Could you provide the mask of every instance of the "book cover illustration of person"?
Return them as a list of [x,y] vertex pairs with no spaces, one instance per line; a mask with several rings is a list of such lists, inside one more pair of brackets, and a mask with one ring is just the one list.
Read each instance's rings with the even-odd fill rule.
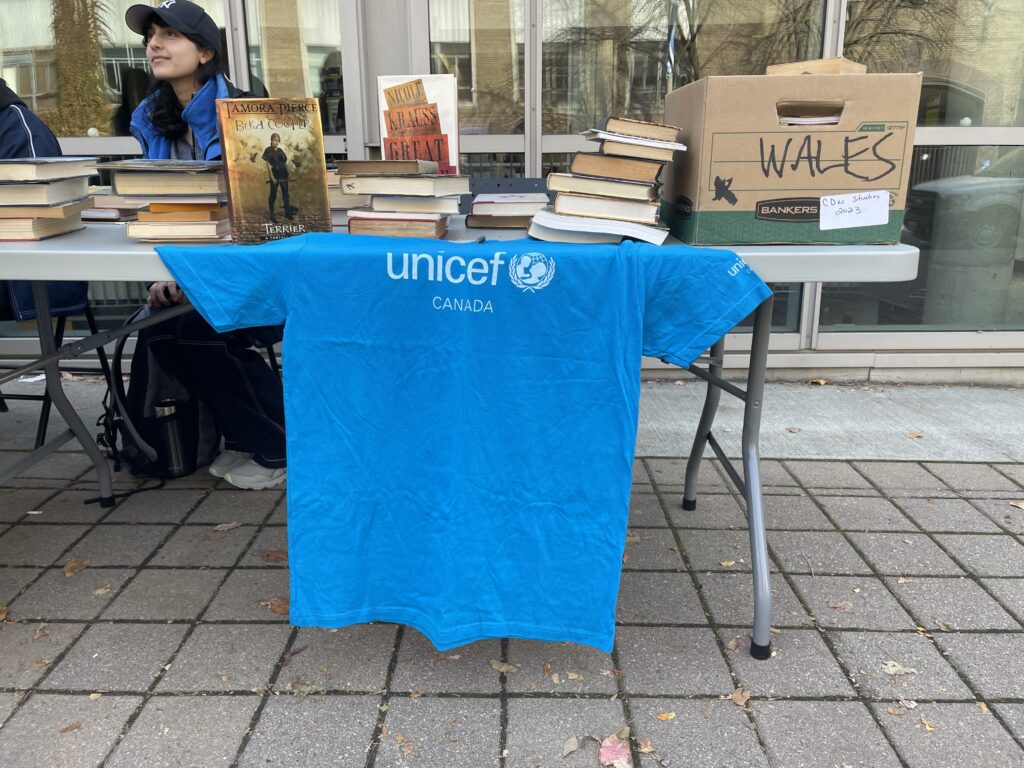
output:
[[459,136],[457,104],[457,83],[454,75],[424,75],[419,77],[399,76],[379,76],[378,81],[382,156],[386,160],[427,160],[437,162],[441,174],[458,175],[459,151]]
[[331,232],[331,221],[319,105],[316,99],[218,99],[218,113],[223,139],[223,152],[234,243],[254,244],[313,231]]

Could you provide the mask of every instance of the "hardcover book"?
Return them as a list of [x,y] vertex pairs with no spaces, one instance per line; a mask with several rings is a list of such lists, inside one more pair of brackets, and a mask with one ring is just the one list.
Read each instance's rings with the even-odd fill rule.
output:
[[319,104],[316,98],[304,99],[218,99],[217,108],[225,167],[233,241],[242,244],[255,244],[309,232],[330,232],[332,226]]
[[457,80],[453,74],[416,75],[378,76],[378,97],[382,156],[385,160],[422,161],[437,162],[439,174],[459,175],[459,141]]

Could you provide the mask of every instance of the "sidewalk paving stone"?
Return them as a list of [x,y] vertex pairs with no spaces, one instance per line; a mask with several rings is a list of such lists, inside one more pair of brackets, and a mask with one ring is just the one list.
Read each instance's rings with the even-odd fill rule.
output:
[[[92,470],[92,462],[84,452],[59,451],[51,454],[36,464],[21,473],[20,478],[32,479],[39,478],[61,480],[66,483],[69,478],[77,479],[88,470]],[[10,461],[16,461],[28,453],[20,452],[16,459],[9,455],[5,457]]]
[[7,604],[14,600],[15,596],[43,572],[42,568],[12,567],[6,568],[0,567],[0,604]]
[[872,488],[871,484],[847,462],[837,461],[813,461],[785,460],[784,464],[789,473],[796,477],[800,484],[807,488],[863,489],[867,490]]
[[287,621],[287,617],[273,613],[270,606],[273,600],[278,599],[286,601],[290,600],[289,573],[287,569],[250,569],[233,571],[218,591],[213,601],[202,618],[206,621],[251,621],[264,622]]
[[[829,636],[839,656],[851,673],[859,690],[867,697],[889,700],[910,699],[956,699],[973,698],[972,694],[932,642],[918,633],[895,633],[831,631]],[[885,666],[894,661],[903,668],[896,674],[887,673]]]
[[[651,479],[658,488],[664,492],[666,488],[679,489],[680,495],[685,482],[686,460],[675,458],[650,458],[645,461]],[[698,492],[721,492],[727,490],[727,485],[725,480],[714,463],[705,459],[701,464],[698,474]],[[638,482],[634,475],[634,483]]]
[[618,629],[616,644],[621,667],[624,671],[622,678],[626,690],[631,694],[676,695],[728,695],[734,690],[733,682],[711,630],[706,629],[642,628],[625,627]]
[[973,533],[999,533],[1000,529],[971,503],[961,499],[938,499],[902,499],[900,505],[906,514],[924,530],[934,533],[940,532]]
[[391,682],[391,690],[401,692],[438,693],[497,693],[501,690],[499,674],[491,665],[492,660],[501,660],[500,641],[495,639],[479,641],[443,652],[437,651],[427,637],[412,628],[406,628],[399,648],[397,662]]
[[384,688],[388,669],[393,653],[397,627],[391,624],[362,624],[336,630],[313,628],[299,628],[281,668],[273,690],[282,692],[289,691],[288,686],[299,680],[325,691],[380,692]]
[[[604,699],[547,698],[543,699],[511,699],[508,704],[507,753],[506,768],[536,768],[540,766],[565,766],[569,768],[590,768],[597,765],[598,743],[585,737],[589,734],[597,734],[604,738],[622,728],[626,723],[621,702]],[[574,737],[579,740],[580,748],[563,758],[562,754],[565,743]]]
[[905,533],[851,533],[850,538],[854,544],[877,571],[883,575],[907,576],[922,575],[962,575],[962,569],[929,538],[925,534]]
[[[729,661],[742,687],[757,697],[815,696],[820,697],[853,696],[855,691],[816,630],[788,629],[772,635],[771,641],[774,654],[769,660],[760,661],[749,655],[750,640],[747,636],[740,642],[737,651],[729,653]],[[731,639],[729,631],[721,630],[719,634],[724,644]]]
[[94,524],[109,514],[110,510],[100,507],[99,503],[85,504],[86,499],[95,498],[97,493],[89,491],[64,490],[47,501],[25,509],[42,512],[42,514],[25,516],[20,522],[27,523],[55,523],[78,524]]
[[763,507],[765,516],[766,526],[769,530],[819,530],[834,531],[835,527],[822,512],[810,497],[790,495],[783,496],[771,495],[764,495],[763,500]]
[[942,633],[935,636],[936,645],[949,655],[950,661],[964,674],[971,684],[982,696],[990,698],[1011,698],[1024,699],[1024,633],[973,634],[969,633],[946,634]]
[[973,703],[927,703],[899,716],[888,714],[885,704],[872,705],[883,727],[892,739],[909,768],[976,768],[981,765],[990,768],[1021,768],[1024,764],[1024,752],[991,714],[983,714]]
[[[987,517],[999,527],[1016,534],[1024,534],[1024,509],[1012,505],[1010,501],[1004,500],[983,500],[979,499],[972,502]],[[1024,493],[1019,501],[1024,504]]]
[[13,526],[0,536],[0,566],[9,565],[28,565],[47,566],[51,564],[73,543],[89,530],[89,526],[81,525],[35,525],[22,524]]
[[994,464],[993,468],[1008,476],[1024,491],[1024,464]]
[[650,477],[646,469],[643,464],[643,460],[637,457],[632,464],[632,484],[650,484]]
[[626,538],[624,568],[631,570],[640,569],[660,569],[671,570],[682,569],[684,565],[675,540],[671,531],[666,529],[629,529]]
[[825,628],[906,630],[915,628],[914,621],[892,596],[883,581],[873,577],[837,576],[793,576],[792,581],[797,592],[810,608],[817,621],[818,626]]
[[992,705],[992,709],[1002,718],[1006,726],[1013,735],[1020,741],[1024,742],[1024,704],[999,704]]
[[923,492],[932,491],[949,492],[949,487],[940,479],[915,462],[883,462],[855,461],[852,465],[873,484],[885,491],[894,495],[919,495]]
[[969,570],[976,575],[986,577],[997,576],[1024,577],[1024,544],[1009,536],[1003,535],[969,535],[939,534],[935,538]]
[[901,763],[879,727],[861,702],[823,701],[756,701],[751,704],[758,730],[764,740],[774,765],[787,768],[802,766],[821,768],[840,766],[854,768],[901,768]]
[[0,693],[0,727],[6,719],[14,710],[22,698],[19,694],[11,693]]
[[[288,568],[287,554],[288,546],[287,529],[281,525],[262,529],[249,547],[240,564],[241,566],[254,567],[271,567]],[[271,552],[270,559],[264,559],[263,552]],[[277,559],[283,556],[285,559]]]
[[98,616],[117,595],[123,584],[136,573],[132,569],[90,568],[69,578],[59,569],[48,569],[37,582],[9,606],[12,617],[19,620],[32,619],[41,619],[49,621],[78,620],[90,620]]
[[136,576],[121,592],[103,614],[103,619],[152,620],[195,620],[210,602],[227,571],[211,569],[160,569],[148,568],[138,572]]
[[205,524],[214,525],[223,523],[236,522],[244,524],[258,524],[263,522],[275,508],[284,494],[279,490],[250,491],[246,490],[219,490],[204,499],[188,518],[187,524]]
[[311,695],[303,697],[270,696],[239,762],[240,768],[264,768],[268,765],[308,768],[340,768],[346,766],[362,766],[375,729],[380,700],[379,696],[327,696]]
[[104,521],[109,523],[176,524],[182,522],[199,502],[205,498],[210,489],[174,489],[165,487],[157,491],[140,493],[123,499]]
[[[634,726],[634,734],[639,741],[650,741],[658,756],[672,766],[742,766],[746,768],[768,768],[769,763],[758,741],[756,732],[745,712],[730,701],[708,700],[634,699],[631,703]],[[676,716],[668,720],[661,720],[657,716],[672,713]],[[647,760],[640,765],[651,765]]]
[[980,579],[981,583],[993,594],[1003,607],[1008,609],[1019,621],[1024,622],[1024,579],[1012,578],[1010,579]]
[[499,766],[499,738],[500,702],[494,699],[446,698],[425,698],[413,699],[391,698],[385,721],[386,735],[382,736],[375,764],[376,768],[482,768]]
[[697,508],[693,510],[683,510],[678,496],[664,497],[669,510],[672,525],[679,528],[710,529],[746,529],[746,519],[737,496],[723,493],[699,493],[697,497]]
[[620,582],[617,607],[617,622],[629,623],[671,624],[675,623],[706,624],[707,620],[699,600],[697,592],[688,573],[622,572]]
[[31,697],[9,722],[0,729],[0,747],[4,768],[75,768],[98,765],[114,745],[124,725],[142,700],[137,696],[105,696],[94,702],[85,695],[54,695],[38,694]]
[[918,527],[909,519],[889,500],[881,497],[842,497],[818,495],[817,500],[842,530],[851,531],[917,531]]
[[797,480],[787,471],[783,462],[775,459],[764,459],[762,458],[760,462],[760,468],[762,483],[765,487],[775,486],[788,487],[796,487],[798,484]]
[[3,495],[4,502],[0,509],[0,523],[7,523],[16,522],[24,518],[29,511],[40,510],[45,501],[56,494],[54,490],[42,489],[23,489],[3,487],[0,491]]
[[634,492],[631,496],[629,507],[629,514],[628,523],[629,527],[666,527],[668,524],[658,495],[653,493],[638,493]]
[[281,657],[292,629],[285,625],[253,625],[199,625],[190,635],[158,685],[157,692],[190,691],[250,691],[256,688],[268,686],[274,669]]
[[260,699],[257,695],[239,696],[160,696],[149,699],[130,729],[106,763],[107,768],[138,768],[142,766],[228,766],[234,760]]
[[565,695],[590,694],[604,694],[610,696],[618,690],[612,659],[610,655],[587,646],[568,643],[556,643],[511,639],[509,643],[508,662],[518,668],[516,672],[507,674],[506,688],[509,692],[524,693],[551,693]]
[[176,530],[170,540],[162,546],[158,554],[152,560],[150,564],[160,566],[194,566],[227,567],[233,566],[255,535],[256,529],[251,526],[242,526],[226,531],[216,531],[213,526],[184,526]]
[[[751,627],[753,619],[753,586],[751,573],[702,573],[697,575],[701,593],[715,622],[724,626]],[[772,594],[772,627],[801,627],[812,626],[813,622],[793,592],[780,574],[771,574],[770,579]]]
[[898,579],[890,577],[887,581],[890,587],[917,617],[921,625],[929,629],[976,630],[1020,630],[1022,626],[1011,616],[974,581],[966,578],[939,578],[915,577],[907,583],[900,584]]
[[839,532],[824,532],[803,531],[789,533],[769,532],[768,537],[769,548],[776,557],[786,572],[807,574],[867,575],[872,572],[868,565]]
[[985,464],[959,463],[924,463],[925,468],[942,479],[946,483],[955,490],[962,492],[981,491],[998,491],[1017,490],[1016,484]]
[[29,689],[49,670],[55,659],[61,655],[86,627],[80,624],[50,624],[46,627],[48,634],[36,640],[39,624],[1,623],[0,628],[0,688]]
[[90,561],[91,566],[124,567],[136,567],[142,565],[153,553],[170,532],[173,527],[160,525],[147,526],[129,525],[98,525],[71,549],[69,553],[62,558],[61,563],[66,563],[73,559]]
[[[679,537],[692,569],[696,571],[719,571],[725,568],[737,571],[750,571],[749,534],[745,531],[717,530],[694,530],[679,530]],[[734,564],[722,566],[723,562]],[[768,533],[770,541],[773,534]]]
[[162,673],[164,667],[178,648],[188,629],[186,625],[146,624],[137,625],[115,624],[97,624],[89,627],[74,646],[39,686],[46,689],[99,691],[146,691]]

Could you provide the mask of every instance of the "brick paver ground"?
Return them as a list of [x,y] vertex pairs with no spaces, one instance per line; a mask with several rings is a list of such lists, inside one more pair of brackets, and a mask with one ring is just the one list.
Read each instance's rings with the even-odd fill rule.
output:
[[[441,654],[413,629],[384,624],[329,630],[294,629],[281,611],[288,597],[285,500],[282,490],[239,493],[202,473],[123,500],[111,511],[84,504],[94,487],[80,454],[65,452],[0,491],[0,602],[8,613],[0,628],[0,763],[6,768],[49,766],[280,766],[378,768],[385,766],[597,766],[597,745],[587,734],[605,736],[629,724],[634,765],[711,766],[1024,767],[1024,470],[1017,464],[803,461],[766,461],[765,485],[775,601],[775,657],[762,663],[749,657],[750,580],[741,504],[714,463],[707,463],[697,512],[679,509],[682,459],[640,458],[635,463],[631,528],[620,598],[616,650],[610,656],[585,647],[504,639],[484,641]],[[72,558],[92,560],[86,571],[65,577],[63,567]],[[563,759],[563,747],[574,736],[581,746]],[[213,529],[224,521],[241,523],[227,532]],[[16,457],[15,451],[0,451],[0,465]],[[500,674],[494,659],[517,668]]]

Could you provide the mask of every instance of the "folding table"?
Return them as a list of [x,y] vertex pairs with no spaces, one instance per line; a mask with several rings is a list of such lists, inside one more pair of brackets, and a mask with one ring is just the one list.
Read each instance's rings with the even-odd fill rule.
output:
[[[134,330],[139,323],[68,342],[56,350],[43,280],[141,281],[167,280],[172,278],[151,245],[127,240],[120,225],[92,224],[77,233],[37,242],[0,242],[0,279],[34,280],[34,295],[37,302],[40,358],[0,377],[0,385],[32,370],[44,369],[47,390],[69,429],[0,473],[0,485],[74,438],[78,440],[96,467],[102,506],[112,506],[114,501],[109,463],[63,392],[59,369],[59,360],[77,357]],[[773,300],[770,296],[755,311],[746,389],[742,389],[722,378],[724,339],[714,343],[708,356],[688,369],[709,384],[686,470],[683,509],[696,509],[698,469],[706,447],[710,446],[745,499],[750,541],[754,604],[751,654],[761,659],[770,657],[771,593],[759,464],[759,438]],[[904,245],[876,246],[780,245],[730,247],[768,283],[895,282],[916,278],[919,252],[915,247]],[[742,472],[734,466],[713,434],[713,425],[722,391],[743,400]],[[523,236],[521,230],[465,230],[459,221],[449,232],[449,239],[509,239]],[[160,313],[158,320],[192,310],[185,305]]]

